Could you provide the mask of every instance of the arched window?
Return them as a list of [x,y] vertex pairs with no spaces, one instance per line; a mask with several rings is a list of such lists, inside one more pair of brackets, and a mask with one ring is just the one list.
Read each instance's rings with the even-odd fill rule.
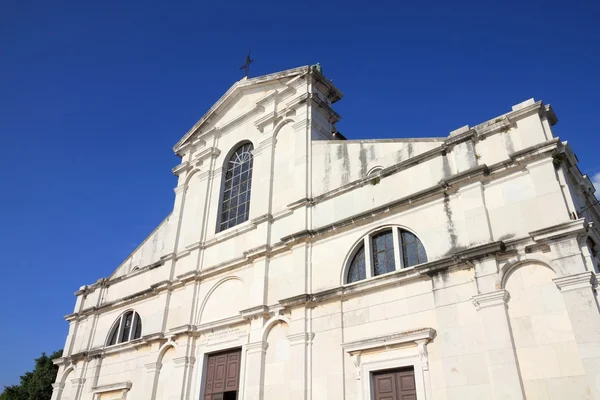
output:
[[141,337],[142,327],[141,319],[138,313],[132,311],[128,311],[120,316],[118,320],[114,323],[109,335],[107,345],[109,346],[140,338]]
[[223,178],[224,182],[221,197],[218,231],[223,231],[248,220],[249,216],[249,211],[252,177],[253,157],[252,153],[253,147],[251,143],[245,143],[238,148],[230,157],[225,167]]
[[364,247],[363,245],[357,252],[354,257],[349,267],[348,274],[348,283],[349,283],[365,279],[366,275],[365,254]]
[[416,235],[407,230],[396,227],[390,227],[366,236],[357,247],[347,269],[346,283],[351,283],[427,262],[427,258],[425,250],[421,242]]

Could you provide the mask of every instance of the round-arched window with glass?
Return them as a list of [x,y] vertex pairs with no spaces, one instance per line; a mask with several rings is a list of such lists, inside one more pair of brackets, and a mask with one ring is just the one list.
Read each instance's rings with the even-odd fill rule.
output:
[[230,228],[248,220],[249,216],[251,188],[252,182],[253,157],[252,153],[253,147],[251,143],[245,143],[238,147],[232,154],[226,163],[223,178],[223,190],[221,194],[220,210],[218,230],[220,232]]
[[365,236],[353,251],[353,255],[350,259],[349,264],[347,268],[346,283],[351,283],[388,273],[401,269],[408,268],[428,261],[424,246],[418,237],[410,231],[397,227],[391,227],[378,230],[372,234]]
[[130,341],[141,337],[142,329],[142,324],[141,319],[138,313],[133,311],[129,311],[122,314],[113,325],[108,337],[107,344],[109,346]]

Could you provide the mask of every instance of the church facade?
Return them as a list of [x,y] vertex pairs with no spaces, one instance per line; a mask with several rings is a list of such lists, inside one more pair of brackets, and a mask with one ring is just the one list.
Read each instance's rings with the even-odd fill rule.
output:
[[511,111],[473,127],[466,126],[441,137],[409,139],[348,140],[334,127],[340,117],[332,107],[343,95],[314,65],[236,82],[173,148],[182,161],[172,170],[177,178],[173,211],[111,275],[76,291],[75,311],[66,317],[69,328],[52,400],[265,400],[298,399],[309,400],[600,399],[600,315],[596,290],[600,240],[598,209],[591,181],[580,172],[570,146],[552,133],[557,120],[551,106],[532,99],[513,106]]

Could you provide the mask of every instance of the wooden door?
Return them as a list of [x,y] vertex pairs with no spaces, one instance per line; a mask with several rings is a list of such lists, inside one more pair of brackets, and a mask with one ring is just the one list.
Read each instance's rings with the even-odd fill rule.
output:
[[416,389],[414,375],[414,368],[404,369],[377,372],[373,373],[374,399],[372,400],[416,400]]
[[225,392],[237,392],[239,388],[239,381],[241,354],[241,349],[209,355],[207,362],[207,371],[206,375],[204,400],[223,400]]

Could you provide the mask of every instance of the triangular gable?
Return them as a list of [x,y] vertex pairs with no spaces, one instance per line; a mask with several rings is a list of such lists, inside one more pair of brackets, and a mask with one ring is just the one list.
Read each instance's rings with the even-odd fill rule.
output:
[[283,78],[291,78],[310,72],[310,66],[300,67],[249,79],[243,78],[232,85],[227,91],[177,143],[173,148],[174,153],[178,153],[184,145],[188,143],[192,136],[201,130],[203,126],[207,124],[217,113],[221,109],[226,106],[231,99],[235,98],[240,91],[252,86],[266,83]]

